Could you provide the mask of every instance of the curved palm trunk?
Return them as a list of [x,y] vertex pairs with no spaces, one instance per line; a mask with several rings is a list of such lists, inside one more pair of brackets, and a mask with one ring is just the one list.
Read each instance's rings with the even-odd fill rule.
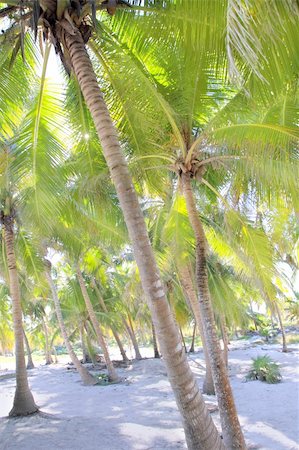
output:
[[215,390],[213,381],[209,354],[208,352],[205,334],[203,328],[202,317],[198,300],[194,287],[189,268],[186,266],[179,267],[180,281],[189,301],[191,309],[192,309],[201,338],[206,366],[206,370],[205,377],[203,385],[203,393],[209,395],[215,395]]
[[170,309],[162,284],[159,272],[150,243],[144,219],[128,168],[126,160],[122,154],[117,134],[101,92],[81,35],[77,31],[76,35],[65,34],[65,41],[73,68],[85,100],[93,118],[102,146],[103,150],[120,203],[133,247],[135,258],[139,269],[142,285],[147,297],[158,339],[161,352],[165,362],[168,374],[183,421],[188,446],[189,450],[214,450],[223,449],[224,445],[206,407],[193,374],[188,364],[186,356],[182,348],[179,332]]
[[53,361],[50,350],[49,344],[49,340],[48,329],[45,321],[43,317],[41,317],[42,326],[45,337],[45,355],[46,365],[49,365],[53,363]]
[[129,325],[125,319],[123,319],[123,322],[125,326],[130,338],[134,349],[135,355],[135,359],[140,360],[142,359],[142,356],[141,356],[138,344],[134,330],[132,322],[128,313]]
[[98,341],[98,343],[101,348],[103,352],[104,358],[107,368],[109,379],[111,381],[118,381],[119,379],[110,357],[107,346],[98,322],[85,284],[82,273],[78,265],[76,271],[81,290],[87,309],[89,316],[96,334]]
[[239,422],[227,371],[224,362],[219,344],[209,291],[208,282],[208,275],[206,262],[207,254],[207,245],[204,230],[197,211],[189,173],[182,173],[183,190],[190,222],[194,232],[196,241],[196,274],[199,296],[199,302],[202,320],[209,356],[218,403],[225,446],[229,449],[246,449],[245,442]]
[[4,237],[9,278],[9,282],[10,294],[12,301],[13,327],[14,331],[15,343],[16,371],[16,389],[14,398],[13,407],[9,414],[11,416],[20,416],[32,414],[38,411],[38,407],[36,405],[32,394],[29,388],[25,361],[24,348],[24,338],[22,320],[22,314],[20,292],[14,247],[13,219],[6,217],[3,219],[4,231]]
[[152,327],[152,331],[153,343],[154,354],[154,358],[160,358],[159,350],[158,349],[158,345],[156,337],[156,334],[153,322],[151,323]]
[[[113,335],[118,346],[122,357],[123,361],[127,363],[129,362],[127,355],[117,331],[116,330],[112,324],[111,328]],[[106,314],[108,314],[108,310],[100,292],[96,284],[95,279],[93,285],[94,288],[101,307]]]
[[62,336],[69,355],[71,360],[79,374],[83,383],[86,385],[93,385],[97,384],[97,380],[90,374],[84,366],[82,366],[73,349],[68,337],[63,319],[59,301],[55,285],[52,279],[50,262],[46,261],[46,268],[45,275],[52,293],[55,309],[56,314]]
[[27,354],[27,367],[26,365],[27,370],[33,369],[35,367],[33,361],[32,357],[32,353],[27,336],[24,330],[24,340],[26,348]]

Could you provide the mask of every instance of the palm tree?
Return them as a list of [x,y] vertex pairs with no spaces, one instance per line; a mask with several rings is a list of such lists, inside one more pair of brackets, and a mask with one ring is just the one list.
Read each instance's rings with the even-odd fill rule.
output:
[[[211,448],[222,448],[222,443],[218,433],[212,422],[188,363],[180,341],[180,336],[169,307],[152,250],[143,216],[128,168],[127,163],[123,155],[114,125],[112,121],[98,84],[90,59],[86,50],[84,41],[89,37],[82,19],[75,10],[70,13],[66,10],[57,16],[56,2],[44,2],[42,8],[46,35],[51,34],[56,42],[57,48],[61,50],[60,43],[64,43],[67,56],[78,82],[84,98],[92,116],[101,142],[103,150],[125,219],[128,229],[144,290],[148,299],[161,350],[168,372],[169,377],[183,420],[188,445],[190,449],[204,446]],[[63,27],[67,20],[63,16],[74,17],[74,21],[68,22],[70,26]],[[47,23],[53,23],[52,27],[48,28]],[[48,273],[48,283],[52,281]]]
[[9,279],[10,294],[12,301],[13,327],[14,331],[15,343],[16,371],[16,389],[14,399],[13,407],[9,414],[11,416],[15,416],[32,414],[38,411],[28,384],[25,361],[24,350],[24,332],[22,322],[22,313],[20,291],[14,247],[14,223],[15,217],[12,209],[9,205],[9,200],[6,203],[6,210],[1,210],[1,222],[3,230]]
[[68,337],[62,314],[59,300],[56,287],[52,278],[51,269],[51,264],[49,260],[45,260],[45,276],[51,290],[52,296],[54,302],[56,314],[62,336],[66,347],[72,362],[80,375],[82,382],[86,385],[93,385],[97,384],[97,380],[90,374],[84,366],[82,366],[75,353],[72,347]]
[[[72,67],[75,73],[84,97],[93,117],[99,135],[102,142],[103,150],[112,176],[133,244],[135,255],[140,272],[142,283],[149,300],[162,351],[174,390],[177,394],[177,401],[184,418],[187,438],[190,448],[197,448],[203,442],[196,432],[202,424],[199,418],[202,401],[195,386],[194,380],[182,351],[178,331],[172,319],[147,234],[142,214],[127,166],[126,160],[122,155],[115,131],[98,86],[84,43],[89,37],[89,28],[83,20],[84,18],[75,11],[69,9],[61,11],[54,2],[43,2],[41,20],[45,29],[45,35],[51,33],[58,52],[62,53],[61,42],[64,46],[65,52],[63,60],[67,68]],[[191,391],[186,386],[193,386],[193,400],[192,405],[185,403],[186,393]],[[190,422],[191,405],[198,415],[197,421]],[[213,433],[214,441],[211,448],[218,448],[221,444],[217,435]],[[184,387],[178,384],[182,373],[186,375]],[[175,353],[181,365],[174,365],[173,358]],[[231,44],[234,40],[234,36],[230,34],[229,49],[231,53]],[[206,427],[206,422],[203,430],[203,437]],[[245,447],[239,443],[238,448]],[[197,404],[196,409],[193,404]]]
[[81,270],[79,264],[77,265],[76,271],[81,290],[86,306],[88,313],[94,329],[100,346],[102,350],[104,355],[104,359],[107,366],[108,374],[110,381],[117,382],[119,379],[112,362],[110,358],[109,352],[101,329],[96,316],[91,300],[89,296]]

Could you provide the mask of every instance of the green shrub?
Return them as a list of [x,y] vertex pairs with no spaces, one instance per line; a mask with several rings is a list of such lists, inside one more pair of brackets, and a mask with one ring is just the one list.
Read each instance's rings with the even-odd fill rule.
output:
[[278,364],[271,359],[268,355],[263,355],[265,356],[260,356],[256,358],[253,358],[252,367],[246,377],[247,380],[258,380],[273,384],[273,383],[277,383],[281,381],[282,377],[280,373]]

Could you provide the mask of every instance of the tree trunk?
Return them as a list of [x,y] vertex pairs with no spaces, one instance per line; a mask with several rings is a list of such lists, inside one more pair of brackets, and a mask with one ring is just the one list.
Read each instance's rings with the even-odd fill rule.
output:
[[185,353],[187,353],[187,349],[185,341],[182,330],[180,325],[179,324],[179,329],[182,341],[183,346],[185,351]]
[[195,349],[195,343],[196,327],[196,320],[193,328],[192,339],[189,351],[189,353],[194,353]]
[[132,342],[135,354],[135,359],[140,360],[142,359],[142,356],[141,356],[138,344],[134,330],[133,326],[132,321],[129,314],[127,314],[129,322],[129,325],[125,319],[123,319],[123,323],[124,323],[131,340],[131,342]]
[[54,363],[57,364],[58,363],[57,352],[55,346],[53,345],[54,360]]
[[169,306],[164,290],[149,238],[144,219],[128,168],[127,162],[122,153],[118,137],[101,92],[81,35],[78,31],[75,35],[65,34],[65,40],[72,65],[83,95],[93,118],[102,146],[103,150],[125,219],[138,267],[143,288],[147,298],[152,315],[160,348],[165,362],[168,374],[183,421],[187,443],[189,450],[213,450],[224,449],[224,445],[214,424],[198,388],[196,380],[188,364],[187,359],[182,347],[179,332]]
[[203,384],[203,393],[209,395],[215,395],[215,391],[211,368],[209,355],[206,340],[205,334],[203,328],[202,317],[198,300],[190,272],[189,267],[183,265],[179,267],[179,271],[180,281],[188,299],[196,321],[198,327],[199,333],[201,337],[204,355],[205,360],[206,368],[205,378]]
[[4,217],[3,221],[4,229],[4,237],[8,270],[9,278],[9,286],[12,303],[13,327],[14,331],[15,343],[16,373],[16,389],[14,398],[13,407],[9,414],[11,416],[20,416],[32,414],[38,411],[38,407],[36,405],[32,394],[29,388],[25,361],[24,346],[24,341],[20,292],[14,248],[13,220],[9,217]]
[[[127,358],[126,352],[123,346],[120,338],[114,326],[112,324],[111,328],[113,335],[118,346],[123,360],[126,363],[130,362],[129,361],[128,356]],[[100,292],[96,284],[96,280],[93,280],[93,286],[94,288],[101,307],[106,314],[108,314],[108,310]]]
[[27,336],[24,330],[24,340],[26,348],[27,354],[27,367],[26,365],[27,370],[33,369],[35,367],[32,358],[32,354],[29,343]]
[[159,350],[158,349],[158,345],[156,337],[156,334],[153,322],[151,322],[152,328],[153,345],[154,353],[154,358],[160,358]]
[[82,366],[76,355],[68,338],[60,306],[60,304],[55,285],[52,278],[51,273],[51,264],[49,261],[45,261],[46,263],[46,268],[45,275],[52,293],[56,314],[62,336],[69,355],[72,362],[80,375],[83,384],[88,385],[93,385],[97,384],[97,380],[90,374],[84,366]]
[[276,303],[275,307],[277,314],[278,319],[280,326],[282,334],[282,342],[283,340],[282,352],[288,352],[286,336],[285,329],[282,321],[282,317],[278,306]]
[[88,293],[82,273],[79,266],[78,264],[76,269],[77,275],[81,290],[87,309],[89,316],[96,334],[99,346],[100,346],[103,352],[104,358],[107,368],[109,379],[111,381],[118,381],[119,379],[110,357],[107,346],[105,341],[94,310]]
[[53,359],[52,358],[50,349],[49,344],[48,328],[47,327],[46,322],[42,316],[41,318],[42,326],[45,337],[45,355],[46,365],[49,365],[53,363]]
[[83,364],[92,362],[91,361],[91,359],[86,347],[85,343],[84,334],[84,327],[81,323],[79,326],[79,329],[80,337],[82,352],[82,362]]
[[202,320],[209,356],[218,403],[224,440],[225,445],[229,449],[246,449],[245,441],[243,435],[239,422],[227,371],[222,356],[217,334],[216,327],[209,291],[207,265],[206,261],[207,255],[207,243],[203,227],[196,209],[196,205],[192,189],[191,182],[190,173],[182,173],[183,190],[190,222],[194,232],[196,241],[196,275],[199,298],[199,302]]
[[94,349],[93,342],[92,344],[93,339],[92,335],[94,332],[94,330],[90,328],[93,326],[90,323],[90,321],[86,321],[84,327],[86,332],[86,336],[87,350],[94,366],[95,365],[97,364],[96,353]]
[[220,320],[220,325],[222,338],[223,346],[223,358],[226,366],[228,369],[228,347],[229,341],[227,331],[225,316],[222,314],[221,313]]

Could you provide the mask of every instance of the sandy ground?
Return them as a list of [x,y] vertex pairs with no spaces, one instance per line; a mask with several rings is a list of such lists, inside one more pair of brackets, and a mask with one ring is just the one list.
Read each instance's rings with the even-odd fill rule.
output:
[[[35,399],[43,414],[20,419],[10,419],[6,417],[12,405],[15,386],[15,378],[0,380],[0,450],[52,450],[56,449],[73,450],[140,450],[186,449],[181,422],[162,361],[150,359],[135,362],[129,367],[118,371],[125,380],[121,384],[105,386],[86,387],[81,384],[77,373],[66,369],[65,365],[41,366],[29,372],[29,380]],[[298,415],[299,403],[299,372],[298,367],[299,347],[294,345],[291,353],[284,354],[279,351],[278,346],[259,346],[248,348],[240,343],[234,345],[229,354],[230,376],[240,420],[249,447],[262,450],[292,450],[299,449],[299,419]],[[274,360],[280,363],[283,380],[280,384],[270,385],[258,381],[244,382],[244,377],[251,363],[251,358],[268,353]],[[190,355],[190,363],[201,387],[203,379],[203,356],[201,352]],[[214,411],[211,416],[219,427],[219,413]],[[204,396],[209,404],[216,404],[216,398]]]

